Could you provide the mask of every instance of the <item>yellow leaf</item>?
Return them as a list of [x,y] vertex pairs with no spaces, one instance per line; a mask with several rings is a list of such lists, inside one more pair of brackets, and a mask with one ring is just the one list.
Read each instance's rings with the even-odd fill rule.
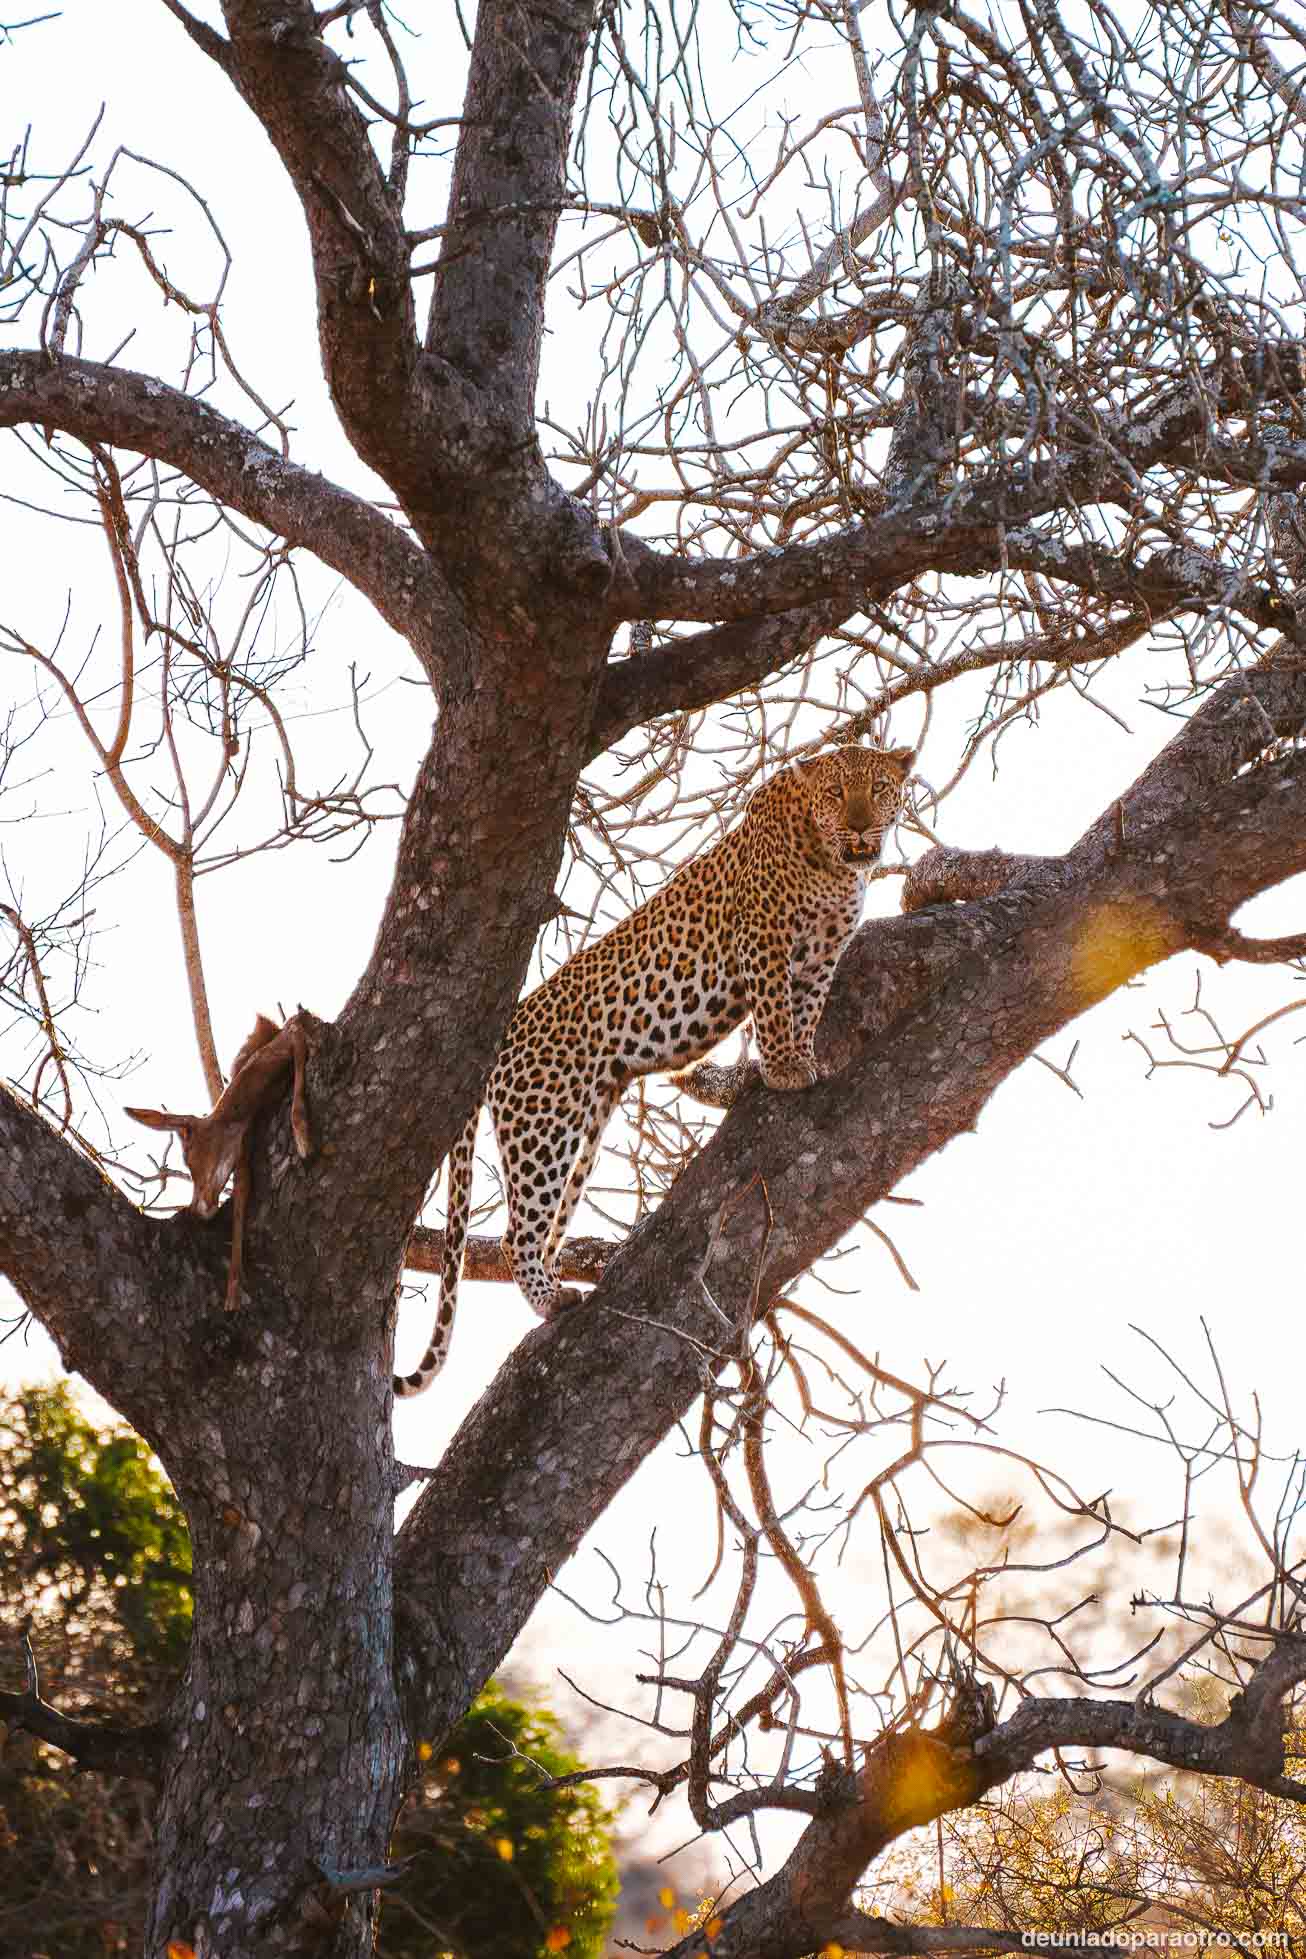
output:
[[564,1950],[571,1942],[572,1934],[565,1926],[558,1925],[551,1928],[545,1938],[545,1947],[548,1952],[556,1952]]
[[675,1905],[676,1897],[674,1890],[669,1887],[663,1887],[659,1892],[659,1901],[665,1909],[670,1909]]
[[427,1741],[420,1741],[416,1751],[418,1760],[424,1763],[429,1761],[432,1757],[434,1752],[433,1745]]
[[724,1928],[724,1921],[722,1917],[716,1916],[709,1920],[704,1929],[709,1939],[715,1939]]
[[166,1949],[166,1959],[196,1959],[194,1948],[188,1943],[178,1940],[173,1940],[168,1942]]
[[821,1948],[819,1959],[845,1959],[845,1950],[838,1942],[831,1941]]
[[494,1840],[494,1847],[499,1857],[504,1861],[512,1861],[514,1854],[514,1847],[511,1841],[505,1837],[501,1837]]
[[673,1924],[676,1932],[683,1935],[690,1929],[692,1921],[691,1913],[682,1907],[673,1913]]

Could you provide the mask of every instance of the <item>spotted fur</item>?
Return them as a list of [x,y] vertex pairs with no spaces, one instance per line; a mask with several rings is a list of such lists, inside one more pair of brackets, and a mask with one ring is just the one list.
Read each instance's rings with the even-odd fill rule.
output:
[[[752,1013],[763,1078],[772,1089],[799,1090],[817,1080],[813,1040],[837,964],[858,922],[868,873],[899,810],[914,751],[846,747],[784,769],[754,794],[739,825],[602,938],[580,951],[517,1006],[485,1091],[501,1155],[510,1218],[503,1245],[522,1295],[542,1318],[576,1297],[561,1293],[554,1273],[557,1253],[596,1158],[607,1122],[626,1084],[636,1076],[692,1064]],[[394,1383],[397,1396],[422,1393],[443,1364],[451,1333],[468,1225],[478,1110],[450,1151],[446,1236],[437,1321],[421,1365]]]

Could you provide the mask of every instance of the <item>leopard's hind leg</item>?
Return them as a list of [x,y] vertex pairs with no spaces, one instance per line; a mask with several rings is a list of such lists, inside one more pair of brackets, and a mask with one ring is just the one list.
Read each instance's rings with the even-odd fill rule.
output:
[[578,1203],[620,1090],[612,1081],[591,1081],[572,1109],[516,1124],[502,1104],[495,1112],[510,1218],[502,1244],[520,1291],[534,1311],[545,1319],[560,1305],[575,1301],[559,1292],[554,1269],[558,1247]]
[[[556,1269],[558,1253],[593,1169],[607,1125],[621,1092],[619,1085],[598,1089],[589,1126],[584,1135],[579,1155],[572,1170],[551,1228],[545,1254],[545,1263],[556,1284]],[[554,1309],[576,1304],[580,1296],[570,1289],[559,1289]]]

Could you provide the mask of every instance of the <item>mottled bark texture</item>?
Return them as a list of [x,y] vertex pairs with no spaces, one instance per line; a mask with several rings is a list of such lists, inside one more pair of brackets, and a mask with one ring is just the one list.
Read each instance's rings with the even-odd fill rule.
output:
[[[1152,463],[1192,451],[1215,479],[1291,489],[1306,479],[1301,443],[1256,441],[1244,404],[1300,391],[1293,358],[1185,379],[1140,422],[1086,430],[1021,473],[947,490],[951,456],[928,395],[946,379],[950,297],[925,310],[909,375],[913,429],[937,432],[884,511],[825,540],[722,561],[657,552],[632,535],[615,540],[549,476],[532,428],[544,300],[576,92],[597,9],[587,0],[482,0],[434,304],[424,333],[415,319],[398,181],[387,176],[308,0],[225,0],[225,35],[189,20],[191,39],[237,88],[295,186],[309,231],[324,370],[345,434],[397,497],[413,534],[210,409],[148,377],[56,353],[0,353],[0,425],[45,428],[160,458],[242,516],[337,567],[408,640],[433,686],[439,718],[411,795],[377,942],[336,1025],[312,1028],[307,1087],[317,1154],[302,1164],[280,1107],[258,1124],[241,1311],[223,1313],[229,1219],[146,1219],[37,1114],[0,1092],[0,1265],[62,1350],[156,1448],[186,1506],[195,1547],[196,1617],[190,1664],[166,1723],[135,1736],[78,1734],[29,1691],[0,1705],[76,1755],[148,1768],[161,1782],[159,1880],[148,1959],[179,1939],[207,1959],[303,1952],[353,1959],[371,1947],[373,1901],[322,1876],[381,1867],[416,1741],[445,1735],[506,1651],[556,1569],[698,1393],[721,1323],[751,1314],[929,1154],[972,1127],[988,1096],[1042,1041],[1128,978],[1183,946],[1216,944],[1242,901],[1306,866],[1306,755],[1259,759],[1306,724],[1302,624],[1281,593],[1229,581],[1198,552],[1118,553],[1067,546],[1035,521],[1069,505],[1113,496]],[[981,572],[1020,567],[1159,611],[1226,603],[1284,634],[1276,660],[1227,685],[1063,861],[937,856],[915,874],[910,915],[864,929],[843,963],[818,1046],[827,1079],[802,1095],[745,1094],[657,1214],[609,1259],[590,1304],[525,1339],[446,1453],[396,1542],[391,1535],[390,1353],[396,1276],[423,1192],[480,1090],[548,905],[580,768],[639,721],[715,701],[779,671],[852,610],[929,570]],[[734,1907],[716,1955],[798,1955],[848,1926],[851,1882],[896,1831],[989,1788],[1057,1741],[1121,1747],[1274,1786],[1283,1769],[1249,1696],[1238,1718],[1211,1732],[1121,1703],[1031,1702],[968,1754],[930,1737],[899,1736],[830,1801],[771,1884]],[[704,631],[634,660],[608,662],[613,629],[624,619],[707,621]],[[1295,1644],[1268,1663],[1272,1704],[1304,1670]],[[1225,402],[1243,405],[1241,432],[1216,441],[1209,422]]]

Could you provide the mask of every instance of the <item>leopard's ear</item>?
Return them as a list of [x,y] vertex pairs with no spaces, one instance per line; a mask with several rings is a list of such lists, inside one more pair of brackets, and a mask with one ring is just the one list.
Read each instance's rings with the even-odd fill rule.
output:
[[906,777],[909,773],[916,760],[917,752],[916,748],[896,748],[885,752],[886,759],[898,766]]

